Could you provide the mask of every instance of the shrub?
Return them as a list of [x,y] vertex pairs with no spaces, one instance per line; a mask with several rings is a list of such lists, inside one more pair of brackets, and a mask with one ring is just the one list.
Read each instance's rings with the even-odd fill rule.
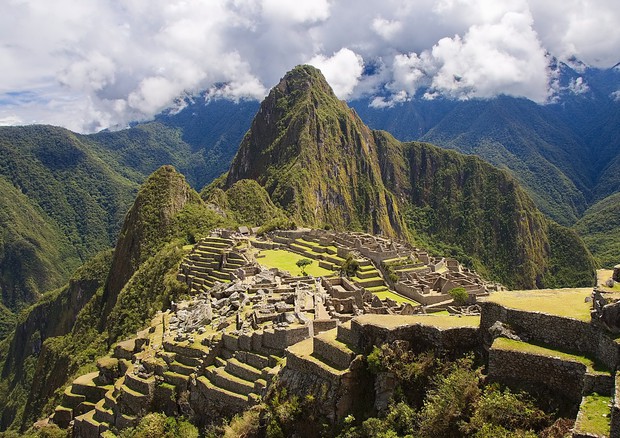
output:
[[461,287],[457,287],[450,290],[449,293],[453,300],[456,305],[462,305],[466,304],[469,298],[469,296],[465,288]]

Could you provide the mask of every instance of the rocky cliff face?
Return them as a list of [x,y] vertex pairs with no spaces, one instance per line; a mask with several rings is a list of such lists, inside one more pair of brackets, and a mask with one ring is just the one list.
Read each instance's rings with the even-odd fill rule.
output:
[[[584,246],[570,237],[571,245],[564,245],[558,235],[569,231],[554,225],[551,239],[549,233],[550,221],[538,211],[529,197],[509,175],[475,157],[467,156],[421,143],[401,143],[385,132],[371,130],[361,122],[356,113],[336,98],[320,72],[311,66],[299,66],[287,74],[266,98],[243,141],[227,175],[225,186],[230,187],[240,179],[253,179],[263,186],[276,204],[281,206],[300,224],[316,227],[357,230],[405,238],[466,260],[484,275],[516,288],[591,285],[594,280],[594,261]],[[562,253],[569,247],[583,263],[575,268]]]

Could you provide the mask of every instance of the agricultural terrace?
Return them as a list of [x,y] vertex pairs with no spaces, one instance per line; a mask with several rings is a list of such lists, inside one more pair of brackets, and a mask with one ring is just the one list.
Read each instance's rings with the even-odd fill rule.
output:
[[497,349],[527,353],[542,356],[559,358],[565,360],[582,363],[587,367],[589,372],[594,373],[609,373],[609,370],[603,365],[583,355],[569,353],[559,350],[524,342],[505,338],[496,338],[493,344],[493,348]]
[[549,289],[508,291],[494,292],[484,300],[497,303],[505,307],[527,311],[535,311],[558,316],[572,318],[584,321],[590,321],[590,317],[591,303],[587,299],[591,296],[592,288],[568,288],[564,289]]

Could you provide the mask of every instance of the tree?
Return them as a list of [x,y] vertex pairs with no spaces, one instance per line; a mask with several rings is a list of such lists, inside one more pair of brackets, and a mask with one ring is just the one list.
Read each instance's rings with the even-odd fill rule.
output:
[[449,291],[449,295],[451,296],[454,301],[455,305],[463,305],[468,301],[469,297],[469,296],[465,288],[461,287],[455,287]]
[[359,263],[356,259],[355,260],[350,252],[341,266],[340,270],[340,274],[345,276],[348,278],[355,276],[359,268]]
[[307,275],[305,268],[313,263],[313,261],[304,257],[296,262],[296,265],[300,268],[302,273],[304,276]]

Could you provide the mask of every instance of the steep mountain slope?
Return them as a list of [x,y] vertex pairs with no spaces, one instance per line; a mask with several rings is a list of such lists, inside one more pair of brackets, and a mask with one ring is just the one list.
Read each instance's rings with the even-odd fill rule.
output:
[[620,252],[620,193],[616,193],[600,201],[588,209],[580,220],[576,223],[575,228],[595,255],[602,266],[611,267],[620,262],[618,255]]
[[579,164],[585,161],[586,153],[561,120],[541,114],[541,107],[528,100],[500,97],[493,100],[463,102],[421,138],[423,140],[465,153],[479,155],[492,164],[511,170],[545,213],[565,224],[572,224],[586,209],[586,199],[590,198],[591,183],[588,178],[588,172]]
[[68,285],[46,295],[19,318],[17,328],[4,349],[0,351],[2,370],[0,385],[0,430],[28,428],[41,413],[52,408],[61,394],[57,391],[84,367],[92,367],[93,360],[106,353],[113,342],[139,329],[158,311],[169,307],[171,301],[188,292],[187,287],[175,280],[178,267],[184,253],[183,245],[202,236],[215,227],[236,225],[212,210],[172,167],[166,166],[157,170],[143,185],[131,210],[127,215],[113,257],[110,250],[101,254],[76,272]]
[[257,102],[242,102],[230,105],[212,101],[207,106],[204,98],[195,98],[188,109],[160,115],[155,121],[117,132],[106,132],[85,136],[58,127],[44,126],[0,127],[0,138],[0,223],[3,229],[0,239],[0,338],[13,321],[12,313],[35,302],[42,293],[62,286],[78,266],[100,251],[113,245],[138,184],[163,164],[174,164],[187,174],[191,185],[200,188],[227,169],[231,160],[257,106]]
[[301,67],[288,74],[270,93],[261,106],[231,165],[225,184],[226,189],[241,179],[254,179],[266,189],[274,203],[284,208],[295,220],[313,227],[329,226],[385,233],[389,236],[404,235],[404,228],[395,200],[384,188],[379,166],[378,156],[372,133],[344,103],[338,100],[318,70],[310,67]]
[[[0,241],[0,289],[2,293],[0,302],[14,311],[37,300],[41,293],[55,288],[64,282],[71,272],[81,264],[81,260],[77,257],[71,244],[55,222],[4,177],[0,175],[0,226],[2,230]],[[0,329],[0,338],[3,338],[2,334],[4,330]]]
[[44,292],[58,287],[65,283],[72,271],[99,251],[110,246],[117,234],[122,217],[128,207],[135,188],[132,182],[120,176],[97,156],[81,137],[61,128],[42,126],[13,127],[0,127],[0,182],[2,186],[1,219],[3,226],[0,262],[2,301],[14,311],[32,303]]
[[160,166],[168,164],[175,166],[186,178],[192,187],[200,189],[227,170],[240,142],[257,110],[258,103],[254,101],[242,101],[238,103],[215,100],[206,101],[202,95],[186,99],[185,108],[175,111],[168,111],[157,116],[154,121],[139,124],[129,129],[113,132],[102,132],[87,137],[98,154],[108,163],[113,163],[115,168],[123,175],[133,181],[140,183]]
[[507,173],[498,170],[480,160],[420,143],[402,144],[385,132],[370,131],[361,121],[356,113],[336,98],[320,72],[313,67],[299,66],[286,75],[264,101],[232,164],[225,183],[226,188],[242,179],[254,179],[265,188],[276,205],[283,207],[298,223],[313,226],[325,225],[339,229],[361,229],[390,236],[409,237],[410,231],[421,243],[446,245],[460,255],[466,254],[476,268],[512,287],[540,287],[551,284],[592,284],[594,262],[581,242],[572,233],[568,238],[586,262],[569,281],[556,275],[564,271],[566,260],[557,256],[552,270],[551,254],[558,254],[555,244],[567,230],[555,226],[539,213],[530,199]]

